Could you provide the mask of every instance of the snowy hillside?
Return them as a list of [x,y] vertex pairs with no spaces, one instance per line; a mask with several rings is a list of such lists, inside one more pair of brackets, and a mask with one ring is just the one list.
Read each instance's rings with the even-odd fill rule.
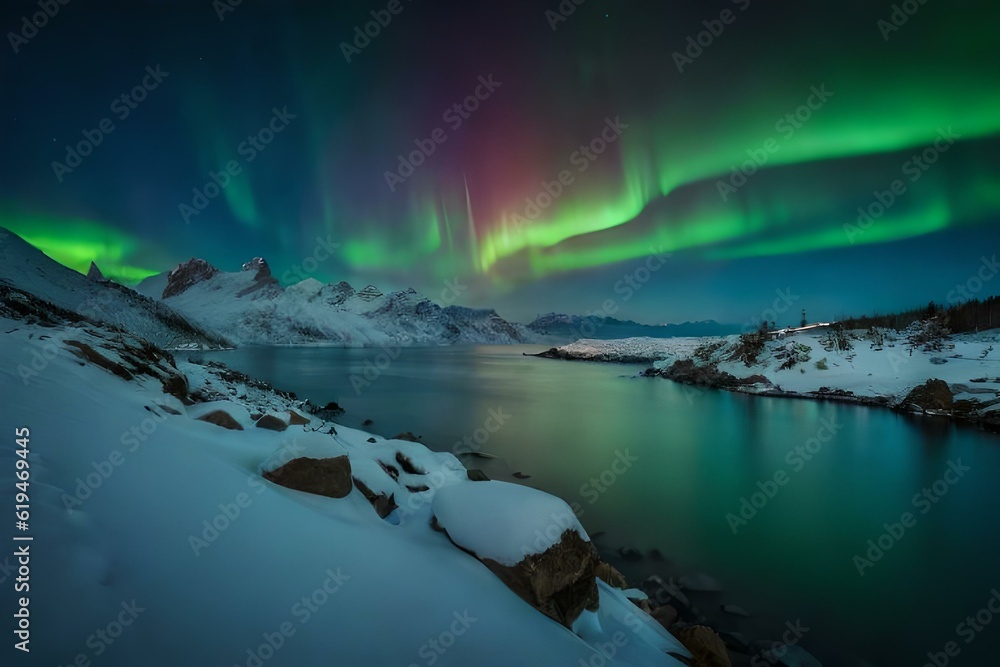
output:
[[[739,336],[671,339],[639,338],[616,340],[583,340],[548,351],[542,355],[555,358],[650,364],[657,375],[689,383],[716,386],[763,394],[852,399],[894,407],[917,408],[991,425],[1000,423],[1000,349],[1000,328],[972,334],[956,334],[928,344],[912,344],[921,324],[906,331],[852,331],[837,333],[826,327],[765,340],[759,349],[748,349]],[[947,385],[941,406],[908,405],[912,392],[931,380],[939,380]]]
[[211,349],[231,346],[227,340],[191,323],[164,304],[142,296],[118,284],[100,279],[100,272],[92,270],[89,278],[54,261],[13,233],[0,227],[0,284],[30,293],[40,299],[92,320],[116,325],[155,344],[170,348],[196,348]]
[[327,343],[346,346],[425,345],[464,343],[502,344],[530,342],[534,335],[523,327],[506,322],[493,311],[450,306],[442,308],[411,289],[368,298],[345,282],[325,285],[311,278],[284,288],[272,277],[266,262],[257,258],[238,272],[220,272],[200,260],[192,260],[178,267],[168,275],[153,276],[136,286],[137,292],[162,298],[163,302],[192,320],[240,344],[282,344]]
[[[566,504],[541,492],[472,481],[452,454],[431,452],[419,443],[384,438],[331,423],[310,412],[310,405],[219,365],[182,362],[126,333],[66,320],[55,310],[38,323],[7,295],[0,302],[0,382],[17,389],[4,409],[27,431],[17,449],[11,436],[0,449],[0,500],[13,508],[17,451],[27,450],[30,505],[30,623],[33,630],[28,664],[174,665],[482,665],[679,665],[667,652],[690,655],[671,634],[616,589],[597,582],[597,611],[583,611],[569,628],[545,616],[507,586],[484,564],[432,528],[433,513],[439,512],[445,527],[486,555],[525,553],[522,543]],[[307,467],[322,462],[347,471],[338,488],[309,493],[272,482],[297,463]],[[19,371],[34,350],[45,351],[46,364],[25,378]],[[522,528],[520,535],[487,529],[496,513]],[[0,613],[12,619],[13,597],[4,595]]]

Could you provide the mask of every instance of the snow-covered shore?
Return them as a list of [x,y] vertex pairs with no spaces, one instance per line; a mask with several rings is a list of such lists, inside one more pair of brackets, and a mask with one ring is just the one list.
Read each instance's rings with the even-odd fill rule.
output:
[[[993,429],[1000,421],[1000,348],[1000,329],[948,336],[939,346],[911,345],[906,332],[847,332],[832,340],[830,328],[803,332],[765,340],[755,356],[742,349],[740,336],[666,339],[638,338],[615,340],[582,340],[544,352],[540,356],[562,359],[646,364],[651,367],[645,374],[675,379],[682,382],[765,395],[849,401],[931,413],[981,423]],[[920,393],[913,395],[914,390],[924,386],[932,379],[946,383],[950,396],[941,391],[939,405],[923,401]]]
[[[0,371],[4,385],[13,389],[4,411],[5,432],[27,427],[31,550],[30,620],[32,664],[80,664],[80,660],[109,665],[320,665],[482,665],[547,664],[668,665],[678,663],[666,653],[688,654],[679,642],[617,589],[598,583],[599,610],[582,612],[570,629],[538,612],[474,557],[431,527],[434,510],[482,557],[540,552],[553,545],[551,513],[565,503],[535,490],[525,499],[516,490],[503,492],[505,521],[518,521],[521,538],[492,528],[488,515],[476,523],[476,512],[487,513],[489,502],[467,492],[502,482],[473,482],[453,454],[432,452],[419,443],[382,437],[336,424],[302,400],[218,365],[183,362],[129,334],[84,321],[57,323],[22,319],[7,308],[0,317]],[[341,498],[294,490],[271,482],[266,475],[293,460],[347,457],[355,481]],[[0,501],[13,508],[17,455],[10,436],[0,448]],[[389,515],[382,519],[371,496],[388,497]],[[551,535],[543,544],[522,545],[518,540],[537,533]],[[436,499],[439,489],[464,490]]]

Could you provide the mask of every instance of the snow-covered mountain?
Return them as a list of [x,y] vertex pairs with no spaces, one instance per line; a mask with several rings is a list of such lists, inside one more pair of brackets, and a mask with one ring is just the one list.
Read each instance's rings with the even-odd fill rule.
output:
[[674,324],[651,325],[608,317],[585,316],[556,313],[549,313],[540,316],[527,325],[528,329],[549,339],[577,340],[582,338],[606,340],[639,337],[662,338],[700,336],[721,336],[740,333],[740,324],[725,324],[712,320]]
[[139,293],[158,299],[191,320],[240,344],[282,344],[329,343],[348,346],[421,345],[464,343],[497,344],[532,342],[536,336],[524,327],[506,321],[493,310],[455,306],[441,307],[412,289],[383,294],[374,289],[359,292],[346,282],[325,285],[311,278],[287,287],[280,286],[263,258],[254,258],[238,272],[222,272],[203,260],[193,259],[180,265],[169,273],[150,277],[135,287]]
[[56,262],[9,230],[0,228],[0,286],[29,294],[43,301],[93,321],[101,322],[120,327],[159,346],[169,348],[218,348],[232,346],[226,339],[192,323],[166,305],[141,295],[128,288],[105,279],[96,265],[92,264],[87,277]]

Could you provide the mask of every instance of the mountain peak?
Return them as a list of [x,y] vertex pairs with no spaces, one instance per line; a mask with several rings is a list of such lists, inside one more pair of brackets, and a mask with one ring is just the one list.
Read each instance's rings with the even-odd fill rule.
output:
[[192,258],[192,259],[179,265],[169,273],[167,283],[162,295],[163,299],[180,294],[195,284],[208,279],[217,274],[218,270],[203,259]]
[[90,265],[89,269],[86,275],[88,279],[97,282],[101,282],[106,280],[104,275],[93,260]]
[[242,271],[258,271],[262,270],[266,271],[269,276],[270,272],[269,265],[263,257],[255,257],[242,265]]

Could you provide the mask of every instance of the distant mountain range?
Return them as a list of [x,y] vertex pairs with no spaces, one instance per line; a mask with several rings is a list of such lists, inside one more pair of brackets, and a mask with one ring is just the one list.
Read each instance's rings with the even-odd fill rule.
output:
[[627,320],[550,313],[539,317],[526,326],[530,330],[544,337],[573,340],[584,338],[608,340],[637,337],[649,337],[658,338],[681,337],[722,336],[741,333],[741,327],[737,324],[723,324],[713,320],[708,320],[675,324],[649,325]]
[[239,272],[222,272],[201,259],[192,259],[169,272],[148,278],[135,287],[139,293],[157,299],[190,320],[219,333],[238,344],[285,344],[328,343],[346,346],[413,345],[439,345],[460,343],[501,344],[532,342],[536,336],[523,326],[507,322],[493,310],[438,305],[411,289],[383,294],[370,285],[359,292],[347,283],[325,284],[310,278],[286,288],[280,285],[263,258],[253,258]]
[[326,284],[311,278],[284,288],[273,276],[265,259],[253,258],[235,272],[223,272],[201,259],[192,259],[169,271],[145,279],[132,289],[106,279],[94,262],[85,276],[54,261],[15,234],[0,227],[0,287],[20,291],[87,318],[115,325],[166,348],[218,348],[249,344],[329,344],[345,346],[562,343],[584,338],[612,339],[643,336],[654,337],[726,335],[739,332],[739,326],[709,321],[650,326],[631,321],[549,313],[526,325],[506,321],[493,310],[439,305],[411,289],[384,294],[371,284],[358,291],[345,282]]

